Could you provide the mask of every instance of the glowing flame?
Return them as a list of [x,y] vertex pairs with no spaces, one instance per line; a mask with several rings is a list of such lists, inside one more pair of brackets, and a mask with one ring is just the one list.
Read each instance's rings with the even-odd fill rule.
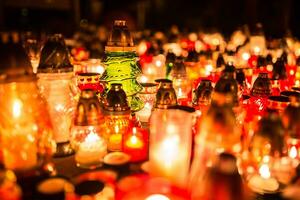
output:
[[244,52],[242,55],[243,60],[248,61],[249,57],[250,59],[250,54],[248,52]]
[[295,73],[295,71],[294,70],[290,70],[290,75],[294,75]]
[[159,194],[154,194],[149,196],[144,200],[170,200],[167,196]]
[[289,150],[289,156],[290,158],[295,159],[296,158],[298,153],[297,152],[297,148],[295,146],[291,146],[293,147]]
[[87,134],[89,135],[85,138],[85,142],[89,143],[93,143],[100,140],[100,138],[97,134],[92,132],[93,133]]
[[259,169],[259,173],[262,178],[267,179],[271,177],[270,169],[269,168],[268,164],[262,164]]
[[117,125],[113,128],[115,129],[115,133],[119,133],[119,126]]
[[259,54],[260,52],[260,47],[256,46],[253,48],[253,50],[255,54]]
[[13,102],[13,116],[14,118],[18,118],[20,117],[22,112],[21,112],[23,104],[22,104],[21,100],[17,99],[16,98]]
[[162,62],[159,60],[157,60],[156,59],[155,64],[157,67],[161,67],[162,66]]
[[148,80],[148,78],[144,75],[143,74],[140,78],[140,82],[142,83],[146,83]]

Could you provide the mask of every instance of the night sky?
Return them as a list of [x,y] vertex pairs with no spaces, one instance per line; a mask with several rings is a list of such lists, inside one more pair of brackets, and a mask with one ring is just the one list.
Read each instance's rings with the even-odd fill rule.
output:
[[[267,37],[283,37],[288,31],[300,39],[300,2],[296,0],[196,0],[80,0],[80,18],[96,24],[104,24],[108,26],[114,18],[125,18],[131,21],[132,29],[150,28],[156,30],[165,30],[174,24],[185,30],[218,30],[228,35],[237,28],[245,24],[249,24],[250,30],[258,22],[262,22]],[[61,11],[53,9],[40,9],[28,7],[23,7],[5,6],[4,2],[3,17],[1,29],[35,29],[56,32],[60,29],[67,34],[70,34],[77,29],[79,23],[73,22],[74,12],[70,10]],[[139,21],[138,16],[143,12],[145,17],[142,25]],[[143,7],[144,12],[141,11],[141,5]]]

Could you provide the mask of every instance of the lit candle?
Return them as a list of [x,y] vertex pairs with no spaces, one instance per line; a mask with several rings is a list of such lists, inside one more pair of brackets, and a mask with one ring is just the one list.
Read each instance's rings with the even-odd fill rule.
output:
[[137,130],[136,132],[136,127],[133,128],[133,133],[131,134],[133,134],[127,141],[126,139],[125,145],[130,148],[136,149],[140,149],[144,145],[142,141],[136,136]]
[[[177,177],[179,171],[184,168],[184,162],[186,158],[186,149],[181,148],[180,145],[180,137],[175,133],[176,134],[171,134],[162,141],[160,143],[154,144],[150,144],[154,146],[153,147],[150,154],[150,158],[154,161],[151,163],[155,163],[155,167],[151,165],[151,173],[155,175],[161,175],[175,182],[178,180],[176,180],[179,176]],[[172,131],[170,132],[176,131],[176,126],[172,125],[169,125],[168,129],[167,127],[168,132]]]
[[111,134],[109,138],[108,147],[109,150],[112,151],[120,151],[122,147],[122,134],[120,133],[120,129],[118,125],[117,124],[114,128],[114,133]]
[[[150,146],[149,173],[154,176],[165,177],[175,185],[181,187],[185,187],[187,183],[188,176],[190,165],[191,146],[192,126],[192,115],[185,111],[173,109],[169,110],[157,110],[153,111],[150,122]],[[179,122],[184,119],[184,124]]]
[[37,149],[35,137],[37,134],[38,129],[36,125],[32,116],[24,115],[23,113],[24,105],[20,99],[14,99],[12,103],[12,112],[14,127],[9,130],[3,130],[3,134],[2,141],[5,148],[3,149],[4,159],[3,161],[6,168],[9,169],[28,169],[33,167],[37,165],[38,158],[37,157],[37,153],[38,149]]
[[95,133],[91,131],[87,136],[84,141],[79,145],[79,149],[76,153],[75,158],[76,161],[78,166],[85,168],[94,168],[100,166],[103,158],[107,153],[107,146],[106,142]]
[[138,129],[135,127],[133,127],[132,130],[133,131],[128,133],[130,134],[126,134],[124,138],[123,151],[125,153],[131,156],[131,162],[134,162],[143,161],[147,159],[148,152],[146,143],[146,132],[141,129],[136,130]]
[[278,182],[275,178],[271,177],[271,173],[269,168],[268,163],[264,163],[260,166],[259,171],[259,175],[257,174],[251,177],[248,184],[249,184],[249,186],[254,192],[263,193],[270,193],[275,192],[277,191],[279,187],[279,183]]

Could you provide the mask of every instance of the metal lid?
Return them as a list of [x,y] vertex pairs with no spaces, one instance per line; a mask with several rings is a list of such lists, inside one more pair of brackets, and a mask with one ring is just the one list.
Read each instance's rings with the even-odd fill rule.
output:
[[73,67],[69,59],[69,52],[65,43],[63,35],[59,34],[53,34],[55,35],[50,36],[45,44],[45,45],[42,50],[41,53],[40,61],[38,69],[38,73],[56,73],[67,72],[71,72],[73,71]]
[[80,97],[79,101],[77,105],[77,108],[75,112],[74,125],[82,126],[99,125],[102,123],[103,115],[101,106],[95,91],[93,90],[83,90]]
[[130,108],[128,105],[126,94],[124,90],[122,88],[122,84],[116,83],[112,84],[111,83],[111,88],[108,92],[105,101],[104,106],[104,110],[107,111],[118,112],[122,112],[126,111],[130,112]]
[[114,23],[112,30],[108,38],[107,44],[105,48],[105,51],[135,51],[136,49],[135,45],[134,44],[133,39],[129,30],[126,24],[126,21],[124,20],[115,20]]
[[268,77],[268,73],[259,73],[259,75],[255,81],[252,88],[251,93],[251,95],[256,96],[269,96],[271,93],[271,88],[272,88],[270,79]]
[[91,195],[95,195],[99,193],[104,189],[105,185],[103,182],[96,180],[88,180],[78,183],[75,187],[75,194],[79,195],[80,196]]

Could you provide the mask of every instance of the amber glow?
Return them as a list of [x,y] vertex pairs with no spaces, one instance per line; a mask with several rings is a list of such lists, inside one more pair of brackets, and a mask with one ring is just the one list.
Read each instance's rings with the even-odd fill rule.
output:
[[289,157],[293,159],[297,158],[298,153],[297,152],[297,148],[294,146],[293,145],[289,151]]
[[135,135],[137,134],[136,127],[134,127],[133,130],[132,135],[126,142],[126,146],[129,147],[134,148],[138,148],[136,149],[143,147],[143,142]]
[[271,175],[269,167],[267,164],[262,164],[259,169],[259,173],[262,178],[267,179],[271,177]]
[[167,196],[159,194],[154,194],[149,196],[144,200],[170,200]]
[[23,105],[21,101],[22,100],[16,99],[13,101],[13,107],[12,105],[13,111],[13,117],[15,118],[19,118],[21,115],[22,110],[21,112],[21,110]]

